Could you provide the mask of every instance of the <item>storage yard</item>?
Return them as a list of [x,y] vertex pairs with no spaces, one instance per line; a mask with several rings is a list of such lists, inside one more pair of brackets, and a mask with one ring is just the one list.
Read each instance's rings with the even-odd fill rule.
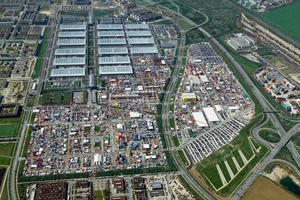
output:
[[[151,25],[147,24],[118,24],[101,23],[107,20],[100,20],[100,24],[90,25],[84,22],[57,25],[56,41],[54,41],[54,49],[45,88],[51,89],[50,91],[41,95],[40,102],[43,106],[38,106],[34,111],[35,117],[26,159],[24,176],[63,174],[89,172],[100,172],[119,169],[127,169],[157,167],[167,167],[166,156],[162,148],[161,136],[158,132],[155,116],[158,102],[158,95],[163,89],[166,80],[170,74],[170,69],[164,60],[160,58],[159,51],[155,43]],[[76,92],[50,92],[56,87],[63,88],[80,83]],[[86,50],[95,49],[95,67],[89,66],[86,60],[92,57]],[[87,96],[81,93],[83,87],[87,88]],[[96,41],[94,45],[86,42],[92,38]]]
[[238,82],[227,67],[223,60],[217,55],[208,43],[199,43],[191,46],[188,51],[188,60],[183,78],[178,91],[175,97],[175,109],[176,131],[179,138],[194,163],[199,162],[213,152],[225,145],[230,141],[237,136],[238,132],[248,123],[252,116],[251,107],[251,102],[247,95],[242,89]]
[[264,68],[260,68],[253,73],[253,77],[258,81],[263,88],[265,92],[272,96],[278,104],[280,104],[289,114],[294,115],[298,115],[300,111],[300,91],[299,87],[295,85],[288,80],[277,71],[271,67],[262,67]]

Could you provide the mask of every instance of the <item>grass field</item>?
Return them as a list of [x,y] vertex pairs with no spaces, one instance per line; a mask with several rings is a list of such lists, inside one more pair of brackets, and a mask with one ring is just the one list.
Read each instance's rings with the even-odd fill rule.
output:
[[266,178],[262,176],[259,176],[252,186],[250,187],[241,199],[244,200],[251,200],[255,199],[260,200],[258,199],[269,200],[284,200],[282,199],[296,200],[297,198],[288,192],[286,191],[275,183]]
[[300,147],[300,132],[299,132],[292,137],[292,141],[296,146]]
[[177,136],[177,135],[173,136],[172,137],[173,142],[176,148],[177,147],[181,144],[180,143],[179,140]]
[[203,41],[203,40],[205,37],[205,35],[198,29],[194,29],[190,30],[188,33],[187,31],[186,38],[186,45],[189,45]]
[[273,25],[278,26],[282,31],[287,33],[299,40],[300,40],[300,27],[299,23],[300,15],[299,9],[300,11],[300,2],[296,3],[295,3],[275,9],[269,12],[262,14],[263,17]]
[[16,125],[14,124],[0,124],[0,137],[7,137],[16,136]]
[[179,150],[178,152],[179,156],[184,164],[184,165],[188,166],[189,163],[183,151],[184,150]]
[[264,129],[259,131],[259,136],[263,139],[269,142],[273,143],[277,143],[279,142],[281,138],[275,131],[267,130]]
[[299,168],[291,153],[290,152],[287,147],[284,146],[278,153],[275,157],[275,159],[280,159],[285,160],[289,162],[293,165],[299,170]]
[[43,61],[43,59],[41,58],[37,58],[35,65],[34,70],[32,74],[32,78],[35,79],[39,77],[41,69],[42,69]]
[[40,96],[39,101],[39,103],[43,105],[48,104],[54,103],[57,104],[63,104],[65,105],[70,104],[70,103],[72,99],[73,95],[71,91],[65,91],[63,92],[51,92],[44,93]]
[[0,156],[11,156],[13,153],[14,148],[15,144],[13,143],[1,143],[0,146]]
[[267,123],[262,126],[261,128],[267,128],[275,130],[276,129],[271,120],[269,119]]

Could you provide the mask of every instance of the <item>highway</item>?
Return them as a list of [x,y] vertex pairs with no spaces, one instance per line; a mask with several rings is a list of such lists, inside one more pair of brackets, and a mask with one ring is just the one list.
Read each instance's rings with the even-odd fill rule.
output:
[[[178,27],[180,30],[181,35],[180,42],[178,46],[178,53],[176,66],[174,66],[173,74],[172,75],[168,86],[165,92],[165,96],[162,105],[162,122],[163,132],[165,135],[166,140],[168,148],[172,149],[172,144],[171,133],[169,129],[169,107],[171,100],[172,96],[177,92],[176,90],[176,86],[178,79],[179,81],[178,77],[181,77],[180,72],[181,67],[184,67],[182,61],[183,55],[184,55],[185,43],[185,32],[180,28],[182,27]],[[176,149],[175,147],[175,151],[171,150],[170,152],[175,163],[175,164],[179,170],[183,177],[197,193],[205,199],[216,199],[201,186],[199,184],[195,179],[195,178],[190,175],[177,153]]]
[[[246,191],[255,180],[257,177],[272,160],[281,148],[289,142],[287,146],[291,152],[296,161],[300,159],[295,154],[296,152],[292,150],[291,143],[289,141],[293,135],[297,133],[297,131],[300,127],[300,124],[298,124],[291,129],[288,133],[286,133],[274,113],[266,113],[269,119],[271,120],[278,132],[282,137],[280,142],[276,144],[273,148],[269,145],[266,145],[270,148],[272,148],[267,156],[256,166],[252,172],[237,189],[232,196],[232,199],[240,199]],[[263,110],[273,110],[268,102],[265,98],[256,87],[249,77],[242,68],[229,53],[222,45],[205,30],[201,27],[198,27],[199,30],[217,46],[220,50],[229,60],[239,72],[242,76],[245,82],[252,90],[252,91],[262,107]],[[195,26],[197,25],[191,21],[183,16],[182,16],[186,21]]]
[[[19,157],[22,151],[22,149],[26,133],[27,127],[29,124],[31,110],[26,108],[25,107],[24,112],[25,112],[22,126],[17,146],[16,148],[14,158],[13,156],[10,169],[9,184],[9,191],[10,199],[13,200],[17,200],[18,198],[16,187],[18,171],[17,172],[18,167]],[[47,71],[52,49],[51,46],[54,41],[54,36],[56,24],[56,20],[51,20],[51,32],[50,37],[48,40],[46,54],[44,58],[41,73],[39,79],[39,83],[37,86],[37,94],[41,94],[40,93],[42,89],[42,83],[46,74],[46,70]],[[34,107],[36,107],[38,100],[39,95],[36,95],[35,101],[34,103]],[[54,10],[56,11],[54,16],[57,16],[57,9]]]

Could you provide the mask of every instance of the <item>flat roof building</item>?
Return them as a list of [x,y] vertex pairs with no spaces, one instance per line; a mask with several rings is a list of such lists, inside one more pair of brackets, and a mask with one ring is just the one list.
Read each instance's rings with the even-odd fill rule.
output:
[[56,45],[59,46],[79,46],[86,45],[86,39],[84,38],[69,39],[65,38],[61,38],[57,39]]
[[97,36],[100,37],[124,37],[125,35],[123,30],[106,30],[104,31],[97,31]]
[[54,55],[57,56],[68,56],[81,55],[85,55],[86,53],[86,48],[58,48],[54,50],[56,51],[55,52]]
[[128,37],[148,37],[152,36],[152,35],[151,31],[147,30],[137,30],[139,31],[133,30],[128,31],[126,32]]
[[121,24],[98,24],[97,26],[97,30],[121,30],[123,29],[123,25]]
[[110,64],[115,65],[125,64],[129,64],[131,63],[130,60],[129,56],[116,56],[114,57],[99,57],[99,65],[112,65]]
[[128,30],[148,30],[149,29],[149,25],[147,24],[125,24],[125,28]]
[[213,108],[214,107],[205,107],[204,106],[203,111],[206,117],[209,122],[218,122],[220,121],[216,113]]
[[197,124],[198,127],[208,127],[208,124],[202,112],[201,111],[199,112],[193,112],[192,115],[194,119],[196,124]]
[[78,77],[85,76],[85,68],[83,67],[70,67],[68,68],[56,68],[51,70],[50,78],[51,76],[51,78],[66,77]]
[[198,99],[197,98],[195,94],[196,93],[182,93],[182,97],[181,97],[183,102],[194,102]]
[[84,24],[60,24],[59,29],[60,30],[86,30],[87,28],[87,27],[86,23],[82,23]]
[[58,32],[58,38],[79,38],[86,37],[86,31],[60,31],[62,32]]
[[128,39],[128,43],[131,45],[138,45],[147,44],[145,45],[150,44],[154,44],[155,42],[154,43],[154,39],[153,37],[143,38],[136,37],[134,38],[130,38]]
[[64,57],[54,58],[53,61],[53,65],[56,66],[71,66],[80,65],[84,65],[86,64],[86,60],[85,56],[81,57]]
[[130,50],[132,55],[148,54],[158,54],[158,50],[156,46],[152,46],[148,47],[131,47]]
[[127,47],[99,47],[98,50],[98,54],[103,55],[117,55],[128,54],[128,50]]
[[126,45],[126,41],[125,38],[102,38],[97,40],[99,46],[100,45]]
[[133,71],[132,66],[128,65],[124,66],[103,66],[99,67],[99,73],[100,77],[102,75],[118,75],[129,74],[133,74]]

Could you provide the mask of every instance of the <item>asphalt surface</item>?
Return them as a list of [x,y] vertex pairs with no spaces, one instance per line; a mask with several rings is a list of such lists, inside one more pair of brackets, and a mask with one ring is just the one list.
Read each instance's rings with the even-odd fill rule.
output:
[[[17,178],[17,171],[19,159],[20,154],[21,154],[25,136],[26,134],[27,126],[29,125],[30,115],[30,109],[29,109],[24,108],[25,111],[23,123],[20,135],[16,149],[15,154],[13,158],[10,170],[9,183],[9,187],[10,199],[15,200],[17,200],[17,192],[16,188]],[[50,38],[48,38],[47,48],[45,58],[47,59],[44,59],[42,68],[39,80],[39,84],[37,86],[37,94],[40,94],[40,93],[42,89],[42,83],[46,74],[47,69],[49,62],[51,54],[51,51],[48,51],[49,49],[52,50],[51,46],[54,41],[55,25],[56,24],[55,20],[52,20],[51,23],[52,30],[51,31]],[[35,101],[34,103],[34,107],[37,105],[38,101],[38,95],[36,95]]]

